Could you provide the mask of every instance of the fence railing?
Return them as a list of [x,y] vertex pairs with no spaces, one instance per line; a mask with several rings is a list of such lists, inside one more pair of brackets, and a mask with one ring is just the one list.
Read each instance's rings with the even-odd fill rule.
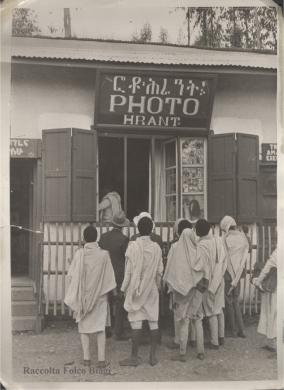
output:
[[[42,254],[41,273],[41,280],[40,278],[42,311],[45,315],[62,316],[71,315],[72,313],[64,303],[64,299],[66,286],[66,277],[70,263],[76,249],[82,246],[82,237],[83,229],[89,224],[77,223],[45,223],[41,254]],[[276,224],[255,224],[247,227],[246,234],[250,243],[250,251],[248,254],[246,264],[246,276],[241,279],[241,289],[240,298],[243,314],[249,314],[250,316],[259,311],[259,307],[260,297],[258,292],[250,282],[250,280],[256,261],[264,263],[272,252],[276,245]],[[165,263],[167,258],[167,254],[173,237],[173,223],[156,223],[155,229],[155,233],[161,236],[163,243],[163,258]],[[112,228],[101,224],[96,224],[98,231],[98,241],[101,234]],[[130,237],[136,233],[136,227],[133,225],[125,229],[124,233]],[[213,229],[215,235],[220,235],[219,226],[215,226]]]

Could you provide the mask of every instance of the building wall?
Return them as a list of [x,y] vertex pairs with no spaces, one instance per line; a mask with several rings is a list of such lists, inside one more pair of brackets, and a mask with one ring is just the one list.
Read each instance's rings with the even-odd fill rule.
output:
[[[12,70],[11,133],[12,138],[41,138],[41,130],[46,128],[77,127],[87,129],[93,124],[95,91],[95,70],[86,68],[74,68],[13,64]],[[215,133],[242,132],[256,134],[260,136],[260,142],[276,142],[276,75],[236,75],[228,74],[226,75],[219,75],[213,110],[211,126]]]
[[11,138],[41,138],[41,130],[49,128],[75,127],[87,129],[93,124],[94,108],[95,80],[95,71],[90,69],[68,68],[48,66],[24,65],[14,64],[12,68],[11,131]]
[[219,77],[217,87],[216,96],[215,96],[211,126],[215,133],[241,132],[259,135],[259,143],[277,143],[277,128],[276,101],[277,81],[275,75],[231,75],[227,74]]

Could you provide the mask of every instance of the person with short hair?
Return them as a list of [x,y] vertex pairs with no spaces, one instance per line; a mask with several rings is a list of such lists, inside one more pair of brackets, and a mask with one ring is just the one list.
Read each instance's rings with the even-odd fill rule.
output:
[[220,345],[224,344],[224,316],[223,309],[225,305],[224,290],[224,275],[227,265],[227,259],[223,243],[221,237],[214,237],[211,231],[211,226],[206,219],[199,219],[195,226],[197,236],[200,238],[197,245],[198,257],[199,261],[208,265],[209,269],[208,277],[209,283],[208,288],[203,295],[203,307],[205,315],[209,320],[210,336],[211,338],[209,348],[214,349],[218,349]]
[[109,252],[112,264],[114,270],[118,293],[110,297],[111,309],[114,307],[114,333],[117,340],[123,340],[128,339],[124,324],[126,320],[127,314],[123,306],[124,304],[124,298],[120,291],[124,276],[125,266],[125,254],[129,241],[128,237],[123,234],[122,230],[129,225],[129,221],[123,211],[118,211],[112,218],[112,230],[102,234],[99,241],[99,246],[103,249]]
[[225,283],[225,316],[227,327],[229,332],[226,336],[245,338],[243,319],[239,303],[240,287],[240,280],[244,271],[249,249],[249,244],[244,232],[237,230],[237,225],[235,220],[229,216],[224,216],[220,223],[220,229],[225,233],[223,237],[224,245],[227,258],[227,268],[224,275]]
[[139,363],[138,355],[139,343],[142,327],[143,320],[147,320],[150,328],[151,336],[151,342],[149,363],[153,366],[157,364],[156,350],[159,336],[158,329],[159,307],[159,292],[163,270],[162,254],[160,246],[151,240],[150,235],[153,228],[153,221],[148,217],[142,217],[138,223],[138,229],[140,236],[134,241],[130,242],[126,254],[126,266],[124,279],[120,290],[125,294],[125,300],[124,307],[128,313],[128,319],[130,323],[132,331],[132,348],[130,357],[119,362],[121,366],[137,366]]
[[[146,217],[150,218],[151,219],[153,223],[153,227],[151,233],[150,232],[150,237],[152,241],[157,243],[160,247],[162,250],[163,242],[161,236],[160,236],[154,232],[153,231],[155,224],[150,213],[142,211],[139,215],[134,217],[133,220],[134,223],[137,228],[138,224],[138,223],[141,218]],[[140,238],[140,233],[139,232],[131,236],[130,241],[135,241],[139,236]]]
[[90,342],[89,335],[95,333],[97,337],[98,359],[97,368],[103,368],[107,366],[105,358],[105,345],[106,341],[105,334],[105,328],[109,322],[108,293],[115,289],[116,285],[114,272],[108,252],[100,248],[97,243],[97,231],[95,227],[90,225],[84,229],[83,235],[85,243],[83,248],[80,248],[76,251],[68,271],[67,280],[69,284],[64,301],[71,309],[78,324],[78,330],[80,334],[83,352],[84,365],[89,367],[91,363],[90,356]]

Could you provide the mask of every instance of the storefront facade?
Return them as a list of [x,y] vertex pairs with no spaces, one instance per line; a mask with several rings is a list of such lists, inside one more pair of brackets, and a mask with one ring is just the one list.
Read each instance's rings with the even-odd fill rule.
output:
[[[207,52],[199,49],[199,61],[190,58],[197,53],[189,48],[177,48],[175,60],[169,58],[163,46],[120,44],[119,59],[112,54],[107,57],[108,43],[105,51],[94,42],[89,42],[89,54],[75,53],[69,41],[64,47],[64,40],[42,40],[31,38],[17,38],[14,44],[14,59],[12,67],[11,135],[13,139],[38,139],[43,148],[37,173],[42,179],[37,184],[42,203],[41,214],[34,222],[33,229],[45,228],[43,241],[48,243],[51,236],[57,245],[43,248],[43,268],[47,273],[43,283],[44,294],[54,301],[61,300],[65,286],[63,279],[74,247],[63,243],[70,243],[74,227],[77,245],[80,240],[81,224],[98,221],[98,203],[107,190],[116,190],[121,195],[123,207],[130,220],[142,210],[149,210],[157,223],[173,223],[178,217],[186,217],[193,221],[203,216],[216,225],[225,213],[234,216],[240,224],[255,224],[265,221],[276,223],[276,190],[275,162],[262,163],[261,144],[276,144],[276,59],[272,54],[242,53],[246,59],[239,60],[232,52],[221,51],[218,65],[212,60],[200,61]],[[56,56],[54,46],[59,45],[63,51]],[[52,274],[54,260],[59,273]],[[111,53],[116,53],[116,44],[112,43]],[[63,224],[62,231],[55,230],[57,224]],[[44,45],[53,45],[43,53]],[[137,55],[130,55],[129,46]],[[58,247],[64,251],[60,256]],[[268,179],[275,184],[267,184]]]

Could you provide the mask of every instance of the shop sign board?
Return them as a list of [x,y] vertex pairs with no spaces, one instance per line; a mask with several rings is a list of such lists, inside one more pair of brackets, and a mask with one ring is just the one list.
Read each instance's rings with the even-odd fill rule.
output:
[[41,156],[41,140],[39,139],[27,139],[17,138],[14,138],[10,139],[10,157],[13,158],[40,158]]
[[128,73],[119,70],[115,72],[100,72],[98,79],[98,90],[95,117],[95,124],[105,126],[110,125],[128,127],[151,127],[170,128],[199,129],[208,130],[210,125],[212,110],[212,105],[216,79],[215,75],[181,73],[183,74],[171,73],[163,74],[162,72],[153,74],[132,71]]
[[276,162],[277,160],[277,144],[275,143],[262,143],[262,161],[267,162]]

